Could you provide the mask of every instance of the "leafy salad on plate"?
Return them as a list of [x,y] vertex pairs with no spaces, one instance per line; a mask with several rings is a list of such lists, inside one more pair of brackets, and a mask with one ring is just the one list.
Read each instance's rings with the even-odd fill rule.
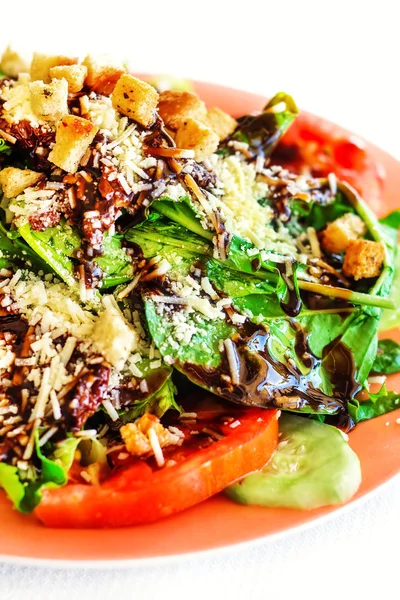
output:
[[179,512],[224,490],[232,500],[242,503],[307,509],[345,502],[355,494],[362,479],[359,460],[348,444],[347,433],[359,422],[400,408],[400,395],[387,389],[384,376],[400,370],[400,346],[391,339],[377,341],[382,322],[397,325],[396,263],[399,211],[379,221],[371,208],[379,208],[384,176],[360,140],[299,111],[292,97],[280,91],[257,113],[234,118],[217,107],[208,107],[186,84],[170,90],[161,80],[147,82],[132,76],[124,66],[88,56],[84,59],[35,53],[29,66],[12,49],[5,50],[0,63],[0,484],[17,510],[34,514],[44,525],[56,527],[115,527],[146,523]]

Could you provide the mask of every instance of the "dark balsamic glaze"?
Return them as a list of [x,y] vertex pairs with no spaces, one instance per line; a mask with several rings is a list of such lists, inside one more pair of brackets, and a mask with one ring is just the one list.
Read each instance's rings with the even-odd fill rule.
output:
[[284,264],[277,264],[276,266],[280,273],[282,278],[286,284],[287,288],[286,293],[286,298],[279,303],[282,309],[288,316],[293,317],[297,316],[300,312],[302,305],[302,301],[294,283],[294,273],[287,275],[287,266],[284,262]]
[[[241,334],[235,341],[235,348],[237,363],[239,367],[239,383],[233,385],[228,360],[224,354],[220,367],[215,368],[187,363],[181,366],[183,372],[194,382],[206,387],[218,395],[238,403],[255,406],[267,407],[294,408],[293,401],[297,402],[295,408],[299,410],[308,405],[315,411],[322,410],[343,415],[340,420],[349,426],[349,419],[347,413],[347,400],[355,395],[360,390],[360,386],[355,378],[355,367],[351,351],[340,341],[335,341],[326,348],[322,359],[315,356],[308,345],[307,334],[299,324],[291,321],[296,333],[295,350],[300,359],[309,370],[308,374],[301,373],[295,365],[289,361],[285,363],[277,361],[271,354],[268,347],[269,333],[248,322],[243,326]],[[313,382],[315,371],[322,361],[333,388],[330,396],[315,388]]]
[[28,323],[25,318],[17,314],[15,315],[0,316],[0,332],[8,332],[16,334],[18,336],[24,336],[27,332],[29,327]]

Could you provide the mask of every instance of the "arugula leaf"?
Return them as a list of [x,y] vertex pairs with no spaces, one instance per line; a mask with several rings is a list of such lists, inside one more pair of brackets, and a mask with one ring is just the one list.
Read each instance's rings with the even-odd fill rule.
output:
[[350,415],[355,423],[371,419],[395,410],[400,408],[400,394],[393,392],[387,392],[385,384],[377,394],[370,394],[370,399],[365,401],[359,401],[354,398],[348,401],[348,408]]
[[373,372],[384,374],[390,374],[400,372],[400,344],[390,339],[385,339],[378,342],[378,348],[372,368]]

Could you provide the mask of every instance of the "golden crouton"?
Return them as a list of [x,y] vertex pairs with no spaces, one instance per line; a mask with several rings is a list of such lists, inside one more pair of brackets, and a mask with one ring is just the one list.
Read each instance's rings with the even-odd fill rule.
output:
[[154,123],[159,95],[153,86],[128,74],[124,74],[119,78],[112,95],[112,104],[115,109],[137,122],[144,127],[148,127]]
[[60,66],[52,67],[49,72],[51,77],[57,79],[65,79],[68,83],[68,91],[72,93],[78,92],[83,88],[85,80],[87,76],[87,67],[83,65],[62,65]]
[[87,68],[86,86],[97,93],[107,96],[111,95],[119,78],[125,73],[126,69],[120,65],[105,64],[100,62],[89,55],[90,56],[86,56],[82,64]]
[[194,150],[196,160],[200,162],[212,154],[217,150],[219,142],[219,138],[217,134],[204,124],[194,119],[188,118],[179,128],[175,137],[175,141],[178,148],[189,149]]
[[78,63],[78,58],[54,55],[49,55],[37,53],[34,53],[31,64],[30,71],[31,81],[41,80],[45,83],[49,83],[51,79],[50,73],[50,69],[56,66],[65,65],[72,65]]
[[36,185],[43,176],[43,174],[28,169],[24,170],[12,167],[8,167],[0,171],[0,184],[2,187],[4,195],[8,198],[14,198],[21,194],[26,188]]
[[57,121],[68,113],[68,84],[66,79],[53,79],[50,84],[46,84],[41,81],[34,81],[29,84],[30,92],[30,102],[32,110],[39,118],[48,121]]
[[136,456],[141,456],[152,452],[153,450],[149,437],[149,431],[153,430],[157,437],[160,447],[162,448],[172,444],[178,444],[182,441],[179,436],[171,432],[163,426],[155,415],[146,413],[134,423],[129,423],[120,428],[120,432],[123,440],[129,453]]
[[0,70],[8,76],[13,78],[17,77],[19,73],[24,72],[29,72],[29,66],[23,58],[16,52],[12,50],[9,45],[4,52],[1,58],[0,63]]
[[336,254],[344,252],[351,241],[357,239],[365,234],[367,230],[366,226],[359,216],[351,213],[348,213],[328,224],[324,231],[321,234],[321,244],[324,250],[329,253]]
[[205,122],[218,136],[221,141],[233,133],[237,126],[237,121],[227,113],[216,107],[215,107],[208,110]]
[[175,130],[189,118],[196,119],[200,121],[205,121],[207,113],[205,103],[194,93],[187,91],[168,90],[161,93],[159,98],[158,109],[159,113],[165,124],[170,129]]
[[385,253],[385,247],[383,243],[369,240],[352,240],[347,247],[344,260],[343,269],[343,273],[348,277],[352,277],[356,280],[364,278],[370,278],[379,276],[384,261]]
[[88,120],[72,115],[66,115],[62,120],[58,122],[56,132],[56,141],[54,146],[48,157],[49,161],[64,170],[70,173],[74,173],[78,170],[79,163],[85,153],[93,140],[99,128],[93,124]]

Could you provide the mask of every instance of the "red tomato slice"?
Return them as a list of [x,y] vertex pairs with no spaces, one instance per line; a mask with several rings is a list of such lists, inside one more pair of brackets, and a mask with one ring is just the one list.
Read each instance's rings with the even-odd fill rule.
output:
[[174,423],[186,434],[182,446],[163,449],[167,465],[159,469],[153,460],[129,459],[125,465],[115,468],[115,474],[100,485],[70,484],[61,488],[44,490],[41,502],[34,512],[40,521],[49,527],[80,528],[118,527],[147,523],[178,512],[205,500],[245,475],[262,468],[269,460],[277,445],[278,433],[278,411],[237,407],[227,404],[210,409],[207,403],[196,408],[197,419],[191,423]]
[[314,177],[325,177],[331,172],[335,173],[339,179],[345,180],[353,186],[370,205],[375,211],[379,211],[383,188],[384,176],[383,169],[374,159],[369,152],[364,141],[357,137],[349,134],[343,129],[314,116],[301,113],[285,135],[279,145],[272,158],[275,164],[280,164],[295,172],[302,172],[306,167]]

